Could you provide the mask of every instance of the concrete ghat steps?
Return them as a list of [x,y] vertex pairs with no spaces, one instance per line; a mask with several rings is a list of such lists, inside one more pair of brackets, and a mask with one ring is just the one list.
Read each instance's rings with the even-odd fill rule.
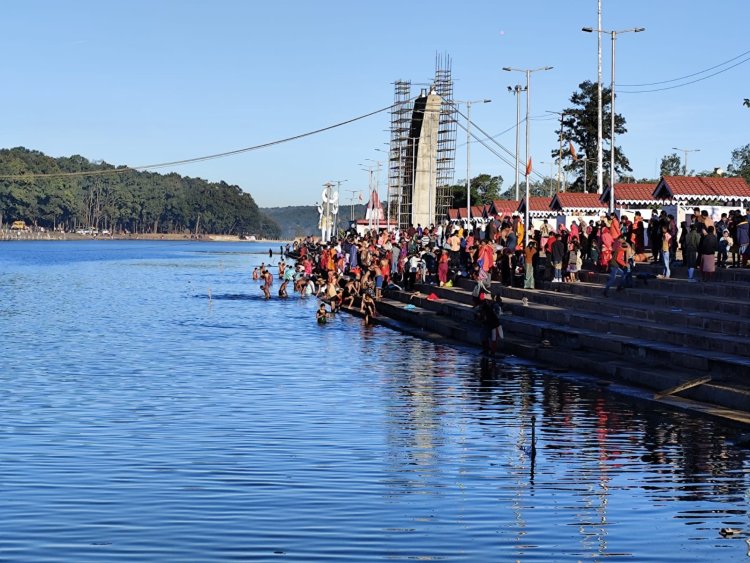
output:
[[[569,370],[583,371],[618,380],[656,391],[667,389],[691,378],[695,374],[685,371],[667,370],[652,366],[634,366],[627,360],[616,354],[600,350],[593,351],[580,349],[573,354],[565,346],[544,345],[530,339],[525,335],[518,335],[508,325],[511,318],[505,318],[506,336],[502,350],[529,359],[547,363],[557,370]],[[473,310],[464,304],[454,303],[457,308],[462,307],[466,310],[455,319],[443,311],[431,310],[420,305],[446,305],[446,302],[431,302],[400,292],[388,292],[397,299],[386,297],[377,303],[379,312],[389,318],[385,325],[393,319],[408,326],[416,327],[430,337],[445,337],[451,342],[462,342],[476,345],[480,344],[480,332],[475,323],[466,322],[466,317],[470,314],[473,320]],[[682,392],[679,396],[696,401],[706,401],[725,409],[750,410],[750,390],[710,383]],[[708,414],[748,421],[747,415],[725,412],[720,408],[703,405],[702,410]],[[670,397],[664,401],[679,403],[680,397]],[[414,308],[406,308],[410,304]]]
[[[708,373],[720,381],[743,381],[750,372],[750,358],[709,350],[696,349],[661,341],[654,341],[638,336],[609,333],[569,324],[562,318],[551,321],[532,317],[532,311],[539,308],[534,306],[524,307],[517,302],[511,305],[522,315],[505,316],[503,326],[511,334],[523,336],[534,344],[547,341],[570,352],[589,351],[596,353],[609,353],[622,358],[632,364],[660,367],[667,369],[698,371],[704,374]],[[403,292],[388,292],[389,297],[438,313],[443,317],[451,317],[466,325],[475,325],[474,312],[470,304],[471,296],[465,289],[448,289],[425,286],[445,299],[441,301],[428,301],[425,296],[416,296]]]
[[[744,282],[720,282],[716,281],[708,282],[701,282],[699,274],[696,274],[695,281],[691,282],[686,279],[673,277],[669,279],[652,279],[645,281],[634,277],[635,288],[673,293],[677,293],[688,296],[696,296],[746,301],[750,299],[750,283]],[[579,275],[580,280],[589,283],[604,285],[608,278],[608,274],[604,273],[584,270]],[[640,268],[636,268],[635,276],[642,272]]]
[[736,336],[750,337],[750,318],[734,315],[724,315],[711,312],[703,312],[685,311],[651,305],[647,305],[620,300],[617,293],[613,291],[611,299],[597,298],[551,290],[527,290],[502,286],[498,290],[503,297],[520,300],[526,297],[529,302],[550,305],[557,305],[575,311],[587,311],[615,317],[660,323],[665,326],[680,326],[696,330]]
[[[750,317],[741,314],[741,307],[730,307],[726,313],[712,309],[708,311],[696,311],[689,307],[685,308],[670,306],[669,301],[662,298],[652,301],[645,292],[638,290],[627,290],[621,293],[611,290],[608,298],[603,297],[601,287],[581,282],[570,284],[549,284],[550,289],[526,290],[518,288],[507,287],[494,283],[492,288],[503,296],[518,299],[527,298],[529,302],[562,307],[569,311],[580,312],[595,312],[602,316],[610,315],[617,318],[632,319],[644,323],[655,323],[660,329],[669,329],[676,327],[699,330],[703,333],[717,333],[736,338],[750,335]],[[474,282],[467,280],[460,280],[460,287],[468,291],[474,287]],[[706,303],[706,297],[698,300],[702,306]],[[691,302],[682,302],[683,306],[695,304]]]
[[[493,292],[499,292],[504,298],[505,307],[515,315],[538,321],[546,321],[575,328],[585,329],[604,335],[615,334],[660,342],[679,346],[739,356],[750,356],[750,348],[745,337],[696,330],[682,325],[667,325],[660,319],[653,321],[623,317],[612,314],[604,314],[600,311],[584,311],[562,306],[558,303],[544,304],[530,301],[529,306],[523,306],[520,296],[514,298],[509,296],[502,286],[493,283]],[[471,303],[471,295],[460,294],[456,296],[451,289],[431,288],[439,297],[450,299],[459,299],[465,303]]]
[[[617,294],[612,288],[609,298],[624,302],[639,303],[645,305],[653,305],[659,307],[669,307],[674,309],[717,312],[725,315],[750,316],[750,300],[729,299],[702,295],[693,295],[660,290],[651,287],[653,283],[649,282],[648,286],[638,286]],[[545,282],[539,288],[591,297],[602,297],[604,283],[593,284],[585,282],[567,283],[557,283]],[[683,282],[687,285],[697,285]]]

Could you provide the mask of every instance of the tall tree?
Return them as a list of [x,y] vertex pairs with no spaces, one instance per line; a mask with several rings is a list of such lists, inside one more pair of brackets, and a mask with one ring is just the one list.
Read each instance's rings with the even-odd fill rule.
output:
[[[499,198],[503,179],[500,175],[494,176],[487,174],[480,174],[471,180],[470,184],[472,205],[476,205],[489,204],[494,200]],[[452,207],[457,208],[465,207],[467,203],[466,194],[466,182],[464,180],[450,187],[453,197]]]
[[663,156],[660,165],[660,176],[677,176],[682,175],[683,171],[682,163],[680,157],[675,153]]
[[747,144],[732,151],[731,157],[732,159],[727,168],[727,172],[731,175],[743,177],[750,184],[750,144]]
[[[563,110],[563,118],[561,122],[562,135],[564,140],[562,158],[567,162],[564,166],[565,170],[577,174],[579,178],[570,185],[571,191],[583,191],[583,180],[585,176],[588,191],[595,191],[597,184],[596,172],[598,121],[597,96],[597,83],[585,81],[579,84],[579,90],[573,93],[570,99],[572,106]],[[608,182],[611,138],[611,89],[602,87],[603,151],[604,173],[605,182]],[[627,158],[619,145],[615,153],[615,173],[619,175],[632,171]],[[615,113],[615,133],[619,136],[627,132],[625,118]],[[570,143],[573,145],[577,158],[571,158]],[[558,158],[560,150],[553,150],[551,153],[554,158]],[[557,128],[556,132],[559,137],[561,129]],[[588,166],[587,173],[584,173],[584,166]]]

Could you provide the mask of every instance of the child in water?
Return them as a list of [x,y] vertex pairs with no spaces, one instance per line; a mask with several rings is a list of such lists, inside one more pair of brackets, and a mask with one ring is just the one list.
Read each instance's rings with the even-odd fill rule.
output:
[[325,308],[325,304],[321,303],[321,304],[316,314],[317,324],[326,324],[329,314]]

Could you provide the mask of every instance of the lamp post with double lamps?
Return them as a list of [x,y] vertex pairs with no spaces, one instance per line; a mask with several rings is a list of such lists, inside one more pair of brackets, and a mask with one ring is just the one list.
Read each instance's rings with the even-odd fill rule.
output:
[[[583,27],[582,31],[590,33],[594,32],[601,33],[609,33],[611,37],[611,52],[612,56],[611,77],[611,130],[610,165],[610,193],[609,212],[614,214],[615,202],[614,186],[615,182],[615,52],[616,38],[618,34],[630,32],[638,33],[646,30],[642,27],[638,28],[633,28],[617,31],[607,31],[600,29],[594,29],[590,27]],[[601,147],[601,140],[599,140],[600,145]]]
[[525,207],[524,230],[525,235],[524,246],[528,245],[530,227],[529,220],[529,155],[530,121],[530,102],[531,96],[530,79],[531,73],[541,71],[547,71],[553,69],[552,65],[533,69],[523,69],[508,67],[503,67],[502,70],[510,72],[512,71],[523,72],[526,76],[526,153],[525,157],[526,163],[525,200]]
[[688,168],[688,153],[691,152],[700,152],[700,149],[688,149],[682,148],[672,147],[673,150],[680,151],[684,153],[684,175],[687,176],[689,175]]

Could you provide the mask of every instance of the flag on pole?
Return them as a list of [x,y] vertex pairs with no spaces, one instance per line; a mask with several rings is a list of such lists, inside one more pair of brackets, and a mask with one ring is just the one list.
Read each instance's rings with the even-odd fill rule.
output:
[[569,141],[569,148],[571,157],[573,161],[577,161],[578,159],[577,153],[576,152],[572,143],[572,141]]
[[363,201],[363,196],[362,192],[359,192],[359,198],[358,196],[359,201]]
[[532,171],[532,159],[533,158],[529,157],[526,167],[526,176],[530,175]]

